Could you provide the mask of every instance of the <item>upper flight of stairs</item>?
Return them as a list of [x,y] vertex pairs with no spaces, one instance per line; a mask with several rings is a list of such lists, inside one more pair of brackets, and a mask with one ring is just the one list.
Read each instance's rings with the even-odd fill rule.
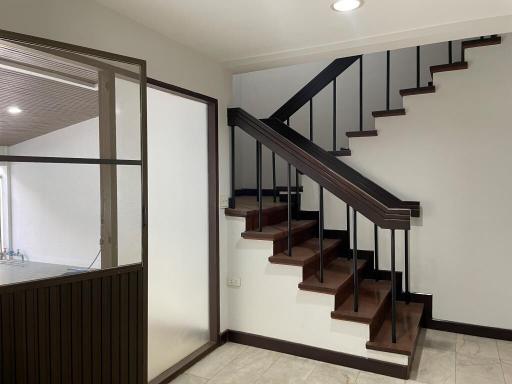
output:
[[[462,42],[461,51],[462,49],[462,61],[446,64],[430,66],[430,72],[433,79],[433,74],[444,72],[469,69],[469,65],[464,58],[465,57],[464,53],[466,49],[485,46],[501,44],[501,36],[493,36],[488,38],[470,40]],[[435,93],[436,89],[431,81],[428,86],[404,89],[400,90],[399,92],[402,97],[422,94]],[[394,109],[377,111],[372,112],[372,116],[376,118],[396,116],[402,116],[406,114],[406,110],[403,108]],[[350,138],[357,137],[370,137],[379,135],[377,130],[367,130],[365,131],[350,131],[346,132],[346,136]]]
[[226,216],[246,217],[246,231],[240,235],[245,239],[273,241],[273,255],[269,255],[268,262],[302,268],[302,280],[298,285],[298,289],[334,296],[334,306],[331,313],[331,319],[368,324],[370,338],[366,345],[367,349],[400,354],[412,357],[418,336],[424,304],[397,302],[397,344],[391,343],[391,322],[389,317],[391,305],[391,283],[387,280],[376,281],[373,277],[373,260],[366,260],[360,257],[358,264],[360,293],[358,312],[353,312],[353,290],[354,284],[353,261],[348,250],[348,244],[344,244],[341,238],[325,238],[323,242],[324,256],[324,281],[320,283],[319,272],[319,257],[318,220],[292,220],[292,256],[287,256],[287,243],[288,227],[286,219],[288,204],[280,202],[273,203],[271,197],[264,198],[262,215],[263,227],[260,233],[257,228],[258,206],[254,196],[237,197],[236,208],[227,208],[225,212]]

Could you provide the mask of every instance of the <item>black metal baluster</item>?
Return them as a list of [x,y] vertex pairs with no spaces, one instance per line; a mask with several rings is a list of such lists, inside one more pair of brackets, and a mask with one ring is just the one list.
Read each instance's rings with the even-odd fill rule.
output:
[[277,200],[276,180],[276,165],[275,154],[276,153],[272,152],[272,170],[273,188],[273,202],[276,202]]
[[260,188],[259,181],[259,176],[260,172],[259,165],[260,167],[259,156],[259,143],[260,142],[256,141],[256,200],[258,203],[259,199],[259,194],[258,192]]
[[323,242],[324,222],[324,210],[323,191],[323,187],[320,186],[319,201],[319,233],[320,267],[320,282],[323,283],[324,279],[324,273],[323,269],[324,265]]
[[333,138],[332,151],[336,151],[337,146],[336,145],[337,138],[336,136],[337,132],[336,131],[337,121],[336,105],[337,105],[336,84],[336,77],[333,81],[333,133],[332,131]]
[[228,202],[229,209],[230,208],[235,208],[235,197],[236,193],[235,186],[235,127],[231,125],[231,196]]
[[451,41],[448,42],[448,47],[449,63],[452,64],[453,62],[453,53],[452,55],[453,47],[453,42]]
[[313,141],[313,99],[310,99],[310,131],[309,135],[310,137],[310,141]]
[[360,104],[359,113],[359,130],[363,132],[363,57],[361,54],[360,59],[360,80],[359,78],[360,85],[359,104]]
[[353,208],[353,278],[354,292],[353,311],[358,313],[359,295],[359,287],[358,266],[358,262],[357,239],[357,211]]
[[374,262],[375,280],[378,281],[379,279],[379,255],[378,234],[378,228],[377,224],[374,224]]
[[391,273],[392,295],[392,342],[396,344],[396,301],[397,297],[396,286],[395,260],[395,230],[391,228]]
[[[350,250],[350,233],[351,235],[350,226],[350,207],[347,203],[346,205],[346,225],[347,231],[348,247]],[[347,252],[347,259],[351,258],[350,257],[350,252]]]
[[409,230],[404,230],[405,244],[404,256],[405,262],[405,287],[406,303],[409,304],[410,300],[409,279]]
[[258,208],[258,222],[259,230],[261,233],[262,229],[262,206],[263,202],[262,193],[262,146],[261,142],[257,141],[258,173]]
[[417,88],[420,88],[421,83],[420,74],[421,57],[420,54],[420,46],[418,46],[416,47],[417,65],[417,69],[416,67],[417,75]]
[[387,63],[386,68],[387,66],[386,89],[386,110],[390,111],[390,51],[388,50],[386,55],[387,57]]
[[296,169],[295,174],[296,197],[296,201],[295,203],[296,207],[296,211],[298,214],[300,210],[301,198],[300,190],[299,177],[299,173],[298,169]]
[[291,224],[292,217],[291,198],[291,165],[292,164],[288,163],[287,168],[287,197],[288,219],[288,227],[287,248],[288,256],[292,257],[292,236],[291,231],[292,233]]

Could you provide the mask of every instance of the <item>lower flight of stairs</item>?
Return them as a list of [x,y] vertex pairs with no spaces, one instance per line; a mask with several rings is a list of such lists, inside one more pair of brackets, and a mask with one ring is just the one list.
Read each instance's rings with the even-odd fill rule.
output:
[[282,202],[273,202],[271,198],[264,198],[262,216],[263,227],[261,233],[258,229],[258,205],[254,196],[245,196],[236,198],[236,208],[228,208],[224,211],[227,216],[246,217],[246,231],[240,235],[245,239],[273,241],[273,254],[269,258],[269,263],[295,266],[302,269],[302,281],[297,285],[300,290],[311,291],[334,296],[335,304],[330,318],[346,321],[368,324],[370,337],[366,345],[367,349],[407,355],[412,360],[420,327],[424,304],[397,301],[397,343],[391,343],[391,283],[387,280],[373,280],[372,260],[359,259],[357,264],[359,280],[359,307],[357,312],[353,311],[354,289],[353,261],[347,245],[341,239],[325,238],[323,242],[324,256],[324,281],[320,281],[319,270],[320,256],[317,220],[293,220],[291,225],[292,241],[291,257],[287,253],[288,230],[287,213],[287,204]]

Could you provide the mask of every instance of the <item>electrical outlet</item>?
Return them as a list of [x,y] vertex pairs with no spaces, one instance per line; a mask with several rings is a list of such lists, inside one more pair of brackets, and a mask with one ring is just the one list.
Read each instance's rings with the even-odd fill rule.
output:
[[229,200],[228,196],[224,195],[221,195],[219,201],[219,208],[227,208],[229,204]]
[[232,277],[227,279],[227,285],[231,287],[241,287],[241,278],[238,277],[234,278]]

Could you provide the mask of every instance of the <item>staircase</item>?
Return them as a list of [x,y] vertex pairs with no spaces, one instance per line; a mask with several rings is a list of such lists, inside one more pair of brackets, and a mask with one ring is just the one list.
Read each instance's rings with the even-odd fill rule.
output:
[[[420,216],[419,202],[402,201],[341,161],[341,157],[352,156],[349,148],[336,149],[335,134],[332,151],[325,151],[294,131],[286,124],[295,112],[312,100],[313,96],[330,84],[345,70],[362,59],[362,55],[336,60],[294,96],[269,119],[260,121],[239,109],[229,109],[228,121],[232,128],[232,152],[234,153],[234,127],[238,126],[257,140],[258,186],[255,196],[236,196],[234,174],[235,163],[232,155],[232,197],[225,215],[245,218],[245,231],[240,235],[244,239],[271,242],[273,251],[267,260],[273,265],[283,265],[301,268],[302,280],[297,286],[298,290],[333,296],[331,319],[362,324],[368,326],[369,336],[364,347],[368,350],[407,356],[410,368],[414,354],[424,311],[423,303],[415,303],[409,289],[408,253],[411,218]],[[378,247],[370,252],[357,249],[357,215],[362,215],[375,224],[375,245],[379,230],[391,230],[391,271],[379,270]],[[275,162],[273,162],[274,182],[272,197],[263,196],[261,185],[261,148],[263,144],[273,152],[288,162],[288,186],[279,188],[275,184]],[[352,212],[352,227],[334,234],[324,229],[323,194],[325,188],[347,204],[347,223]],[[317,183],[320,191],[319,212],[301,212],[299,184],[291,185],[291,166]],[[466,49],[482,46],[500,44],[502,38],[494,36],[462,42],[462,61],[453,63],[450,54],[449,63],[430,67],[431,74],[468,69],[468,63],[464,61]],[[405,264],[403,270],[406,285],[402,290],[402,275],[396,270],[395,261],[395,230],[405,230]],[[420,84],[418,75],[417,87],[400,90],[400,96],[411,96],[437,92],[433,81],[424,86]],[[386,109],[372,112],[374,119],[406,115],[405,108],[389,109],[389,85]],[[377,130],[347,132],[347,137],[378,137]]]

